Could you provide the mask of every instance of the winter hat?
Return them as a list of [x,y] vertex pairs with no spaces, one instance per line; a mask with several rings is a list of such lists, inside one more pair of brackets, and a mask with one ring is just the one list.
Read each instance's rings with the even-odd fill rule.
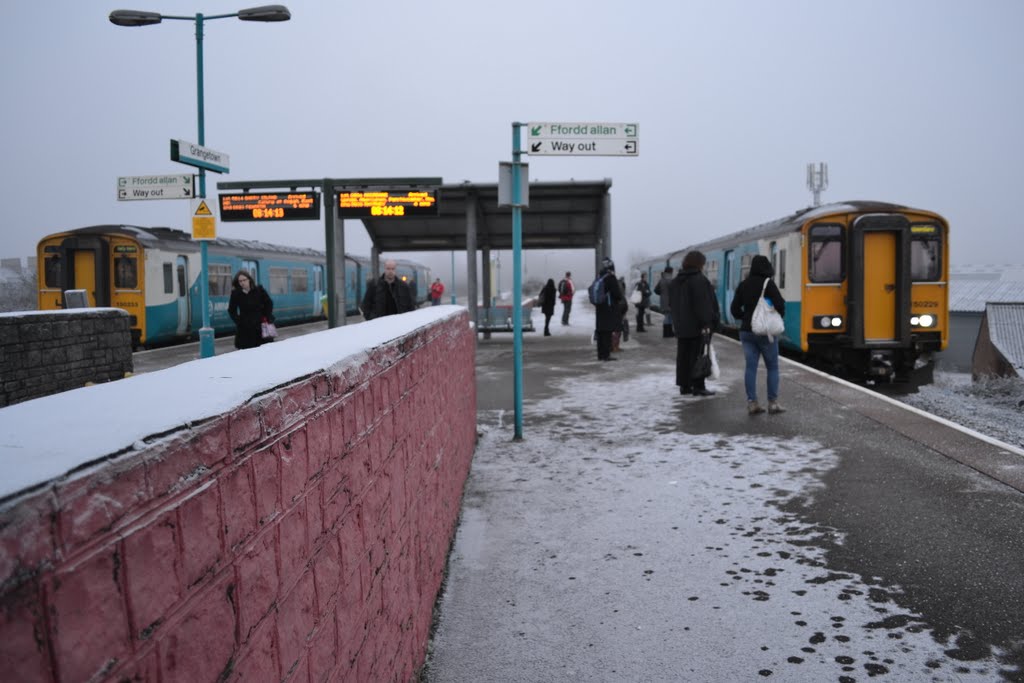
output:
[[604,257],[602,260],[602,269],[607,270],[614,271],[615,267],[614,262],[608,257]]

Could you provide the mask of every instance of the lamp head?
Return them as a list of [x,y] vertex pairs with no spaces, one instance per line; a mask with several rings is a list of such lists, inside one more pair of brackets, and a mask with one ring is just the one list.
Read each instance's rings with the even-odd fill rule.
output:
[[284,5],[268,5],[239,10],[238,15],[239,20],[247,21],[274,22],[288,21],[291,17],[290,12]]
[[110,22],[119,26],[144,26],[162,23],[162,15],[158,13],[154,12],[131,10],[115,10],[110,13],[109,18]]

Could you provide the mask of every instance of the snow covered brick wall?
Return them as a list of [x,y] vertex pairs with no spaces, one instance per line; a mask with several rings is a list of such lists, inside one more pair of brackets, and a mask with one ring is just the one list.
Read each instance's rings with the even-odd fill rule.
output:
[[0,457],[11,458],[11,442],[45,461],[58,457],[47,436],[30,443],[18,427],[31,419],[30,406],[51,417],[75,396],[85,412],[116,414],[130,400],[139,408],[163,397],[157,413],[178,425],[165,429],[140,410],[138,428],[127,414],[103,427],[128,441],[119,448],[113,435],[94,453],[87,420],[37,424],[35,430],[60,430],[64,450],[82,451],[82,463],[60,462],[64,472],[0,494],[0,679],[23,682],[44,681],[272,681],[411,680],[424,660],[431,619],[476,440],[475,339],[463,308],[435,308],[321,333],[21,404],[0,410],[0,430],[15,433],[0,446]]
[[56,310],[0,314],[0,407],[84,386],[87,382],[103,382],[122,378],[133,370],[132,345],[128,314],[120,309],[106,308]]

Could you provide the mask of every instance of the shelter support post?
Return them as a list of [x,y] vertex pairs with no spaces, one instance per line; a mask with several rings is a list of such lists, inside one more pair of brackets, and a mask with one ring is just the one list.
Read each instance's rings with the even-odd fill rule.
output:
[[469,316],[474,329],[478,329],[478,299],[477,258],[477,227],[478,199],[475,194],[469,194],[466,205],[466,239],[467,291]]
[[[489,246],[485,246],[481,252],[481,261],[483,270],[482,283],[483,296],[482,300],[484,309],[489,309],[491,305],[492,289],[491,285],[492,279],[490,256],[490,250]],[[484,339],[490,339],[490,332],[485,330],[484,335]]]

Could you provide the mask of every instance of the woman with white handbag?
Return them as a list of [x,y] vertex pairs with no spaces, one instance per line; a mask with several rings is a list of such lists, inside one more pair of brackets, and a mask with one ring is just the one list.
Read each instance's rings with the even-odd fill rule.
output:
[[760,358],[764,359],[767,372],[767,394],[769,415],[786,412],[779,403],[779,359],[778,338],[784,331],[785,301],[773,279],[774,271],[768,258],[758,254],[752,260],[748,276],[737,287],[730,309],[733,319],[741,320],[740,337],[745,357],[745,389],[749,415],[763,414],[764,409],[757,400],[757,372]]

